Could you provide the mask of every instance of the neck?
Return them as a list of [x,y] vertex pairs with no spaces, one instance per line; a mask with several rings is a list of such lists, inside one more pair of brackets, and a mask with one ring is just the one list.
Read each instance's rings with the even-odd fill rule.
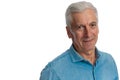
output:
[[96,60],[95,48],[94,48],[90,50],[86,50],[88,51],[84,50],[80,50],[80,48],[74,45],[73,45],[75,49],[84,59],[89,61],[92,65],[94,65]]
[[95,50],[91,50],[93,51],[85,52],[79,52],[79,53],[83,58],[87,60],[93,65],[95,64],[96,59]]

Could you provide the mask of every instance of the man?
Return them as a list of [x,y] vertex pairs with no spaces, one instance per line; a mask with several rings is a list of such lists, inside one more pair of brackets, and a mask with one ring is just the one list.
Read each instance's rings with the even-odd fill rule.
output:
[[88,2],[83,1],[81,2],[73,3],[67,8],[66,13],[66,22],[67,26],[66,28],[68,36],[68,37],[72,39],[72,44],[70,48],[62,54],[52,61],[45,67],[41,73],[40,80],[118,80],[118,74],[116,65],[111,55],[107,53],[99,51],[96,47],[95,45],[97,41],[98,37],[99,30],[98,27],[98,16],[96,8],[90,3]]

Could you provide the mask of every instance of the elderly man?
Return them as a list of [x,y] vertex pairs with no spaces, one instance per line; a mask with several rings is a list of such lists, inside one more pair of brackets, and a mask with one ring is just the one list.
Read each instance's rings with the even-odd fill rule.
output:
[[118,74],[116,65],[114,60],[110,54],[103,52],[98,50],[95,45],[97,41],[98,37],[99,30],[98,25],[98,16],[97,9],[89,2],[82,1],[82,2],[73,3],[67,8],[66,13],[66,24],[67,24],[66,28],[68,36],[68,37],[72,39],[72,44],[70,48],[62,54],[52,61],[45,67],[41,73],[40,80],[118,80]]

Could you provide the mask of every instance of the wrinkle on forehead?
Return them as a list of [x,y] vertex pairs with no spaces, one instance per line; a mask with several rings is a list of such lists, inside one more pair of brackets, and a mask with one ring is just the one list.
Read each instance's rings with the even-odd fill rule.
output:
[[97,18],[95,12],[91,9],[87,9],[82,12],[76,12],[72,13],[72,17],[73,21],[72,19],[72,24],[80,25],[81,24],[88,24],[92,22],[97,22]]

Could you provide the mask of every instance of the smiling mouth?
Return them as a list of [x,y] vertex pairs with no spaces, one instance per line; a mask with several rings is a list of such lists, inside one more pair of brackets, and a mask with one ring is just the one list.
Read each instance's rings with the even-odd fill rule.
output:
[[84,40],[82,41],[84,42],[90,42],[94,39],[86,39]]

